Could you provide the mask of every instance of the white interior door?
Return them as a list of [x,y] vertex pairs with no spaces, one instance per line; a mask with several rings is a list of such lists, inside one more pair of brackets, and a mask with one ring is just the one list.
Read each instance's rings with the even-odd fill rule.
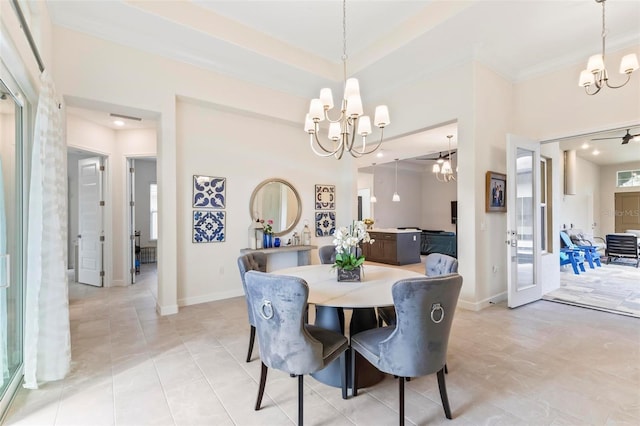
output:
[[508,306],[514,308],[541,299],[542,295],[539,268],[541,258],[540,243],[540,147],[539,142],[508,134],[507,141],[507,217],[508,251]]
[[78,164],[79,170],[78,176],[79,184],[78,198],[79,206],[78,224],[79,230],[78,240],[79,244],[78,271],[78,282],[102,287],[103,233],[102,180],[101,160],[98,156],[79,160]]

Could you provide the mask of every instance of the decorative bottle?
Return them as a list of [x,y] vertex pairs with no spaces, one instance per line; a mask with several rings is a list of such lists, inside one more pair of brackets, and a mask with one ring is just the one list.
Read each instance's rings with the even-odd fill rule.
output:
[[302,244],[305,245],[310,245],[311,241],[311,233],[307,221],[305,221],[302,233]]

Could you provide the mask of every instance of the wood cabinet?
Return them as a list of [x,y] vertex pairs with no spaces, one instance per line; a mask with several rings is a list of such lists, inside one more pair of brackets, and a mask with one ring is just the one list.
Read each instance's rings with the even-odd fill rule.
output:
[[420,231],[412,232],[403,231],[401,232],[389,232],[371,231],[369,234],[371,238],[375,240],[373,244],[363,244],[363,254],[366,260],[374,262],[398,265],[417,263],[421,262],[420,255]]

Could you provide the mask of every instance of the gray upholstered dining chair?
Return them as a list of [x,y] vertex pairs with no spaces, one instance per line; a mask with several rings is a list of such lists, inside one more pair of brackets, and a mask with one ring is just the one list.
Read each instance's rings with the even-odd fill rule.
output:
[[[267,255],[261,252],[256,252],[250,253],[238,257],[237,261],[245,295],[247,294],[247,291],[245,277],[245,273],[251,270],[266,272],[267,262]],[[247,299],[248,316],[250,327],[250,335],[249,344],[246,362],[250,362],[255,339],[255,322],[252,310],[251,310]]]
[[264,392],[268,368],[274,368],[298,377],[298,424],[303,425],[303,375],[317,372],[339,357],[341,366],[341,376],[342,398],[347,399],[346,355],[348,340],[343,334],[305,323],[304,318],[306,310],[309,291],[307,283],[302,278],[250,271],[245,274],[247,289],[247,299],[254,316],[262,365],[258,395],[254,410],[259,410]]
[[447,418],[452,419],[446,388],[444,371],[449,337],[454,314],[462,284],[462,277],[456,273],[442,276],[406,279],[396,282],[392,288],[393,299],[397,315],[397,325],[371,329],[351,336],[351,381],[353,388],[353,396],[357,396],[357,382],[356,365],[353,361],[356,351],[382,372],[397,376],[399,381],[399,424],[404,425],[404,386],[405,378],[417,377],[436,373],[443,407]]
[[318,249],[318,253],[320,260],[321,264],[333,264],[335,261],[336,251],[334,245],[326,245],[322,246]]
[[[445,254],[435,253],[431,253],[425,257],[425,276],[436,276],[454,273],[457,273],[458,269],[458,260],[454,257]],[[383,322],[389,325],[395,325],[396,321],[396,315],[394,307],[382,307],[378,309],[378,325],[382,326]]]

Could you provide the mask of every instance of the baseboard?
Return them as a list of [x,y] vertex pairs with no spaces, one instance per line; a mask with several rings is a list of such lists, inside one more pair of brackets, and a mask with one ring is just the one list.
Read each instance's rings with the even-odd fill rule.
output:
[[200,296],[188,298],[180,299],[178,301],[178,306],[180,307],[193,305],[215,301],[227,299],[244,295],[242,289],[238,289],[240,290],[235,290]]
[[163,316],[177,314],[178,312],[178,305],[162,306],[156,304],[156,311],[159,315]]
[[494,304],[502,302],[507,300],[507,292],[503,292],[498,294],[477,302],[473,302],[465,300],[460,299],[457,306],[463,309],[474,311],[479,311],[488,307]]

